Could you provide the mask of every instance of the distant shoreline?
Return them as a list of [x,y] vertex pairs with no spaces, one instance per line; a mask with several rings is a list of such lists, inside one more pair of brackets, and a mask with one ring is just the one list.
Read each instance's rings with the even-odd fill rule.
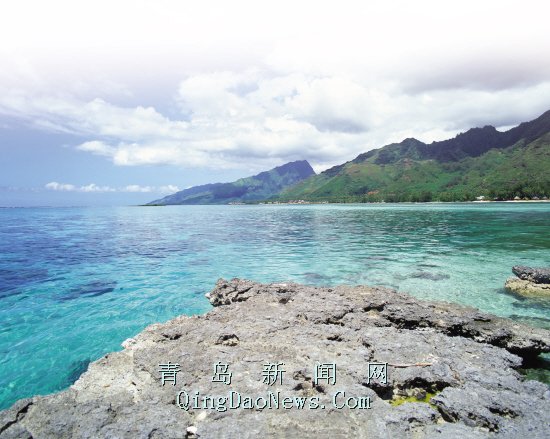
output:
[[70,208],[92,208],[96,207],[100,208],[115,207],[156,207],[179,206],[247,206],[270,205],[296,205],[327,204],[331,205],[346,204],[368,205],[375,204],[448,204],[489,203],[550,203],[550,200],[503,200],[499,201],[491,200],[475,200],[473,201],[450,201],[406,202],[327,202],[305,201],[301,203],[293,202],[269,202],[249,203],[205,204],[169,204],[163,205],[159,204],[155,205],[148,204],[126,205],[121,205],[103,206],[104,205],[93,206],[88,205],[76,206],[0,206],[0,209],[35,209]]
[[550,200],[503,200],[499,201],[493,200],[476,200],[471,202],[480,203],[492,203],[496,202],[511,203],[545,203],[550,202]]
[[156,207],[179,206],[259,206],[270,205],[268,206],[279,205],[336,205],[345,204],[368,205],[391,204],[462,204],[475,203],[479,204],[484,203],[550,203],[550,200],[483,200],[461,201],[440,201],[418,202],[413,202],[409,201],[405,202],[341,202],[319,201],[310,201],[301,200],[297,201],[284,202],[280,201],[272,202],[236,203],[216,204],[158,204],[136,205],[134,207]]
[[320,201],[282,202],[271,202],[249,203],[227,204],[228,205],[285,205],[320,204],[329,204],[333,205],[340,204],[457,204],[480,203],[548,203],[550,200],[478,200],[474,200],[470,201],[438,201],[416,202],[409,201],[403,202],[338,202]]

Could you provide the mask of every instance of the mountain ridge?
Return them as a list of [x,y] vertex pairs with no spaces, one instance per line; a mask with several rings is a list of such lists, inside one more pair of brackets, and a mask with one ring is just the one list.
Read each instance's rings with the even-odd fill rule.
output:
[[262,200],[276,195],[283,189],[315,174],[313,169],[307,160],[297,160],[259,173],[253,176],[242,178],[230,183],[213,183],[195,186],[175,193],[149,203],[146,205],[168,205],[191,204],[223,204]]
[[398,143],[390,144],[361,154],[351,161],[356,162],[370,157],[377,151],[404,146],[411,147],[413,143],[424,159],[435,159],[441,161],[452,161],[457,159],[456,154],[462,152],[470,156],[478,156],[494,148],[505,148],[511,146],[523,138],[529,143],[544,134],[550,131],[550,109],[534,120],[522,123],[504,132],[498,131],[493,125],[471,128],[464,132],[457,134],[454,138],[441,141],[435,141],[429,144],[420,141],[414,138],[408,138]]
[[450,139],[427,144],[414,138],[410,138],[359,154],[354,159],[328,169],[283,191],[278,198],[283,201],[296,198],[312,201],[460,201],[470,200],[480,196],[495,199],[501,199],[550,196],[550,177],[545,176],[550,168],[550,109],[537,118],[503,132],[490,125],[470,129]]

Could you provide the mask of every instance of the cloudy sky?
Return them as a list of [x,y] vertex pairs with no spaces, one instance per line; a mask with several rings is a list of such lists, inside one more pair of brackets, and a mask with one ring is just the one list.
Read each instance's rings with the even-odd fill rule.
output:
[[550,33],[547,28],[550,6],[547,1],[409,1],[212,1],[188,2],[167,0],[67,1],[62,0],[38,1],[18,0],[0,5],[0,205],[80,205],[141,203],[195,184],[234,180],[296,159],[308,159],[317,171],[351,159],[360,153],[411,136],[427,142],[449,138],[470,127],[492,124],[502,130],[534,118],[550,108]]

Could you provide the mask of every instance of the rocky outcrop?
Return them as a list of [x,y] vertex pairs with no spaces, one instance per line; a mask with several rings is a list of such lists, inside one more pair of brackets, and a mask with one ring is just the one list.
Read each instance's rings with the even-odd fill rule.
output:
[[[0,438],[26,437],[43,438],[134,438],[305,437],[442,438],[513,437],[546,438],[550,436],[550,389],[543,383],[525,380],[517,370],[523,362],[550,350],[550,333],[454,304],[425,302],[385,288],[353,287],[318,288],[292,284],[262,284],[236,279],[230,281],[220,280],[208,297],[215,308],[204,316],[181,316],[163,324],[151,325],[135,337],[124,342],[124,351],[109,354],[92,364],[71,388],[57,394],[23,400],[0,414]],[[161,364],[178,363],[177,386],[168,381],[161,385]],[[276,369],[284,371],[271,385],[263,379]],[[386,376],[368,373],[377,364],[386,365]],[[232,380],[227,386],[221,378]]]
[[525,280],[513,277],[510,278],[505,281],[505,288],[514,293],[524,297],[533,298],[546,298],[550,299],[550,284],[538,284]]
[[512,269],[513,273],[520,279],[524,280],[538,284],[550,284],[550,268],[534,268],[522,266],[514,266]]
[[512,269],[513,273],[519,277],[510,277],[505,283],[505,288],[514,293],[524,297],[537,298],[546,298],[550,299],[550,269],[542,268],[533,268],[521,266],[514,266]]

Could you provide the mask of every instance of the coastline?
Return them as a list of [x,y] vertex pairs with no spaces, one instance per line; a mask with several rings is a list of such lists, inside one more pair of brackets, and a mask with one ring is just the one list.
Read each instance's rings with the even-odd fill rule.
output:
[[[522,436],[549,437],[550,389],[542,383],[527,380],[517,371],[523,363],[532,361],[542,352],[550,352],[550,331],[530,327],[455,304],[417,300],[406,294],[379,287],[310,287],[297,284],[263,284],[237,279],[219,282],[207,296],[215,309],[204,315],[179,317],[162,324],[154,324],[122,344],[125,350],[108,354],[92,364],[72,387],[56,394],[22,400],[0,414],[0,437],[145,437],[217,437],[231,434],[243,437],[299,435],[303,437],[355,435],[405,437],[427,436],[450,437]],[[283,364],[285,378],[271,386],[262,382],[262,364]],[[182,367],[177,383],[161,385],[159,365],[169,363]],[[313,369],[318,364],[335,364],[335,383],[317,381]],[[232,391],[251,398],[250,407],[234,402],[232,408],[220,409],[221,397]],[[212,381],[215,364],[226,364],[232,379],[229,385]],[[279,408],[256,407],[254,401],[268,393],[280,394]],[[179,400],[181,391],[197,396],[198,408],[182,407]],[[386,363],[388,376],[370,376],[365,365]],[[319,407],[297,408],[303,398],[316,401]]]
[[415,204],[413,205],[424,204],[442,204],[447,205],[452,204],[456,204],[489,203],[549,203],[550,200],[472,200],[468,201],[436,201],[414,202],[410,201],[402,202],[332,202],[328,201],[316,202],[312,201],[292,202],[270,202],[248,203],[229,203],[226,205],[321,205],[326,204],[331,205],[346,204],[369,205],[389,205],[393,204],[398,205]]
[[222,204],[154,204],[134,205],[130,207],[158,207],[181,206],[218,206],[222,205],[233,206],[247,206],[270,205],[334,205],[345,204],[368,205],[389,205],[394,204],[398,205],[413,204],[443,204],[448,205],[453,204],[490,203],[550,203],[550,200],[481,200],[459,201],[437,201],[415,202],[339,202],[321,201],[317,202],[313,201],[306,201],[304,200],[300,202],[261,202],[233,203],[233,202]]

